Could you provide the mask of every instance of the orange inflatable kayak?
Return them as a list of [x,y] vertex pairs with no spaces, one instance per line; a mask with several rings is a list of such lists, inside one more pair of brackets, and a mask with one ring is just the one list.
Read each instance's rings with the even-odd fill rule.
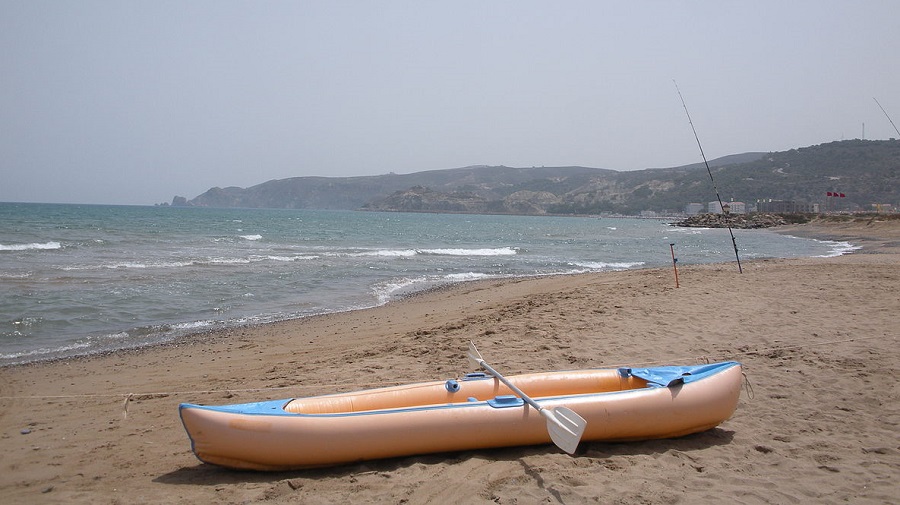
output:
[[[347,393],[220,406],[180,405],[180,415],[196,456],[203,462],[237,469],[280,470],[340,464],[366,460],[440,452],[551,443],[546,425],[540,414],[491,374],[476,373],[457,379],[396,386]],[[595,369],[525,374],[506,378],[543,409],[569,408],[587,421],[581,441],[618,441],[676,437],[711,429],[730,417],[736,408],[742,383],[741,365],[735,361],[705,365],[640,368]]]

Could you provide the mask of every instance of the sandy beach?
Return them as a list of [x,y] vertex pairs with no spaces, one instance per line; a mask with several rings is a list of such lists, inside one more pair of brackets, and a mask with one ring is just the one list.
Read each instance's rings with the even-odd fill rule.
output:
[[[199,335],[176,345],[0,369],[0,494],[4,503],[540,503],[896,503],[900,496],[900,356],[897,317],[900,312],[900,220],[795,225],[778,231],[794,235],[852,242],[862,248],[844,257],[746,261],[740,275],[734,262],[711,265],[680,264],[678,289],[671,269],[651,269],[535,279],[473,282],[418,295],[382,307]],[[744,364],[751,388],[744,392],[734,416],[714,430],[678,439],[625,443],[584,443],[572,457],[551,445],[418,456],[320,469],[277,473],[238,472],[203,464],[194,457],[176,411],[180,402],[219,404],[312,395],[459,376],[471,371],[464,352],[469,339],[476,342],[485,358],[506,374],[563,369],[736,360]]]

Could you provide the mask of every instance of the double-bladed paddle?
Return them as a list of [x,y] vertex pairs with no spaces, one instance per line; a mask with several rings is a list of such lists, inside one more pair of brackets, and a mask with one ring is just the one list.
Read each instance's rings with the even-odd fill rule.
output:
[[566,453],[573,454],[577,448],[586,426],[587,421],[570,409],[565,407],[543,408],[512,383],[484,361],[473,342],[470,342],[467,356],[474,367],[484,368],[519,396],[532,407],[538,411],[547,421],[547,428],[552,441]]

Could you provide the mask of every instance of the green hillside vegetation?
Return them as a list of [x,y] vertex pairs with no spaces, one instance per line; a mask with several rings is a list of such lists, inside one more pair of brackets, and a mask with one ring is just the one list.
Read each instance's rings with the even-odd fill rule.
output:
[[[841,203],[844,207],[870,209],[873,203],[890,203],[896,205],[900,198],[900,142],[850,140],[762,155],[753,161],[712,167],[713,177],[723,200],[754,203],[759,199],[785,200],[815,203],[825,201],[827,192],[841,192],[848,196]],[[580,206],[569,201],[553,209],[557,213],[573,212],[590,213],[609,211],[631,214],[646,210],[662,212],[681,210],[689,202],[705,203],[715,200],[715,194],[707,172],[702,166],[692,168],[653,170],[620,173],[617,180],[622,190],[619,194],[589,194],[588,204]]]
[[[585,214],[618,213],[628,215],[649,211],[664,213],[680,212],[690,202],[705,203],[715,200],[715,194],[704,163],[679,167],[630,171],[619,171],[582,167],[536,167],[526,168],[478,166],[454,169],[426,171],[403,175],[393,174],[349,178],[301,177],[270,181],[248,188],[214,188],[191,200],[177,197],[172,203],[192,206],[333,209],[359,209],[393,211],[540,214]],[[747,153],[720,158],[709,163],[722,200],[752,204],[761,199],[824,203],[827,191],[845,193],[839,204],[846,210],[871,210],[873,204],[890,204],[896,207],[900,201],[900,141],[847,140],[774,153]]]

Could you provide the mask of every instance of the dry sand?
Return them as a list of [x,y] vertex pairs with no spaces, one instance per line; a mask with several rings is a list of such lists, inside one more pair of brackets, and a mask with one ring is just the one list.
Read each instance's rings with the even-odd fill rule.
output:
[[[0,369],[0,500],[4,503],[600,503],[894,503],[900,500],[900,391],[897,313],[900,309],[900,221],[796,226],[784,231],[798,235],[850,239],[864,248],[844,257],[747,262],[740,276],[735,264],[679,265],[680,287],[676,289],[670,268],[521,280],[468,283],[372,309],[200,335],[183,344],[97,357]],[[683,364],[734,358],[744,363],[754,395],[743,394],[735,415],[715,430],[678,439],[631,443],[585,443],[574,457],[548,446],[429,455],[286,473],[237,472],[206,465],[195,459],[176,413],[179,402],[218,404],[300,396],[459,376],[469,371],[464,351],[471,338],[489,361],[505,373],[622,365]]]

